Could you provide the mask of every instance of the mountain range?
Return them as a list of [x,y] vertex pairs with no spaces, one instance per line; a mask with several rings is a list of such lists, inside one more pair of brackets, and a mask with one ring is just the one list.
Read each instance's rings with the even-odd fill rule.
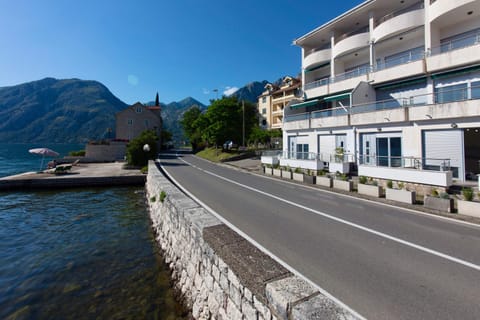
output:
[[[109,129],[115,129],[115,114],[129,106],[113,95],[106,86],[96,81],[73,79],[62,79],[46,78],[41,80],[0,88],[0,142],[84,143],[91,140],[96,140],[107,138]],[[203,111],[208,107],[193,98],[189,97],[177,102],[166,104],[161,103],[164,128],[172,133],[174,142],[182,142],[184,138],[180,123],[183,113],[195,104]],[[236,91],[233,95],[239,99],[256,103],[259,95],[263,92],[266,81],[258,82],[254,81]],[[153,101],[146,104],[153,105]]]

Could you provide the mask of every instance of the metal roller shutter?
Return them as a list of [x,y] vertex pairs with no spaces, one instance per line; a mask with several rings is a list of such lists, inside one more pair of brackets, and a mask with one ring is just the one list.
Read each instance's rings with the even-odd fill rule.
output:
[[429,131],[423,131],[423,140],[424,168],[427,169],[432,169],[437,170],[441,165],[441,161],[436,159],[450,159],[450,166],[452,169],[454,177],[459,178],[463,181],[464,179],[464,163],[463,140],[463,130],[433,130]]

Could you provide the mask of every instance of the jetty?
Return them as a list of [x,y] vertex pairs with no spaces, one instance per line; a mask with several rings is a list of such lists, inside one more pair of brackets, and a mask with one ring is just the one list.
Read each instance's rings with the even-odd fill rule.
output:
[[146,175],[141,173],[139,169],[124,169],[125,162],[116,162],[112,163],[80,163],[71,167],[68,171],[57,174],[50,172],[46,170],[41,172],[28,172],[6,177],[0,178],[0,191],[20,191],[34,189],[46,190],[66,188],[93,187],[128,186],[140,185],[141,186],[145,185]]

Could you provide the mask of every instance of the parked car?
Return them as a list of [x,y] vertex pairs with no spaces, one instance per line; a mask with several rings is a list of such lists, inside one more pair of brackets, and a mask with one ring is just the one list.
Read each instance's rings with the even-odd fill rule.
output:
[[225,150],[229,150],[238,148],[238,145],[233,142],[234,141],[228,140],[223,144],[223,149]]

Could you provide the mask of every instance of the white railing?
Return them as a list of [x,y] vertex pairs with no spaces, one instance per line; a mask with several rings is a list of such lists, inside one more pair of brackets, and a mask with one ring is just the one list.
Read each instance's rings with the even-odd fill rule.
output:
[[431,48],[431,55],[437,55],[443,53],[460,49],[476,45],[480,43],[480,29],[477,29],[470,32],[472,33],[456,38],[452,38],[446,41],[442,41],[441,45],[437,47]]
[[358,157],[359,165],[364,165],[380,167],[403,168],[415,169],[419,170],[440,171],[448,171],[451,169],[450,164],[450,159],[426,158],[417,157],[387,156],[376,156],[363,154]]
[[355,114],[379,111],[384,110],[411,107],[425,106],[431,104],[440,104],[480,99],[480,85],[471,85],[457,89],[437,88],[438,92],[412,96],[365,103],[363,104],[355,104],[346,111],[342,108],[335,108],[313,111],[310,113],[304,113],[292,115],[287,115],[284,122],[306,120],[315,118],[339,116],[347,114]]
[[401,9],[388,14],[376,20],[375,25],[376,26],[380,25],[380,24],[393,18],[402,15],[402,14],[421,9],[425,8],[424,7],[424,2],[420,1],[406,8]]
[[288,151],[284,151],[282,155],[282,159],[294,160],[298,160],[319,161],[333,163],[345,163],[354,162],[355,158],[353,154],[334,154],[324,153],[304,152]]

